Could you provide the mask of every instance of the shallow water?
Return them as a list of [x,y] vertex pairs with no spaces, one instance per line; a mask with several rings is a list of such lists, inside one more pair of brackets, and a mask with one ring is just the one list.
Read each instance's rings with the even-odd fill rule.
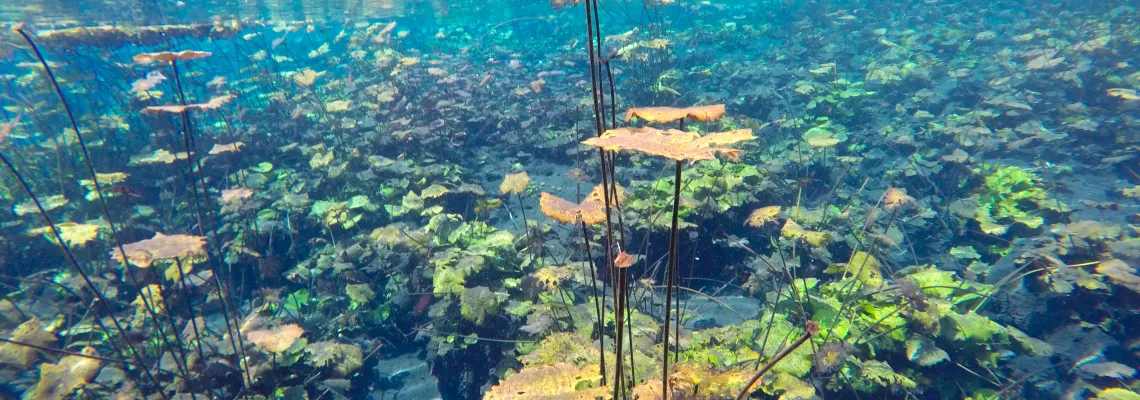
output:
[[990,399],[1137,398],[1140,233],[1136,230],[1140,127],[1139,14],[1129,2],[924,1],[647,1],[592,2],[306,1],[302,2],[29,2],[0,4],[2,95],[0,217],[0,398],[261,398],[316,399],[781,398]]

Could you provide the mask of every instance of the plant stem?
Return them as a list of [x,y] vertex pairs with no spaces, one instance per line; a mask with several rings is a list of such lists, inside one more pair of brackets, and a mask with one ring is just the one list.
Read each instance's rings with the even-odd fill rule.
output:
[[584,221],[579,221],[582,229],[582,233],[587,257],[589,264],[592,287],[595,301],[595,308],[597,319],[599,338],[600,368],[600,373],[602,377],[602,386],[606,385],[605,361],[604,346],[604,331],[605,327],[603,317],[605,293],[604,288],[601,292],[601,296],[599,299],[599,293],[595,268],[590,248],[589,235]]
[[673,294],[673,287],[676,283],[675,281],[677,262],[680,189],[682,170],[682,161],[675,161],[674,197],[667,267],[666,273],[667,283],[664,320],[662,374],[663,400],[667,400],[669,392],[669,326],[671,314],[671,305]]
[[800,346],[817,333],[819,328],[818,323],[808,320],[805,332],[790,345],[782,350],[770,361],[765,365],[756,373],[748,384],[737,396],[735,400],[743,400],[749,394],[752,387],[764,374],[789,354]]

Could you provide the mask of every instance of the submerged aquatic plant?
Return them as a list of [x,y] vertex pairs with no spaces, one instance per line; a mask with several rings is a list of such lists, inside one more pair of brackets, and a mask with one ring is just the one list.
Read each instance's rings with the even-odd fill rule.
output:
[[[496,25],[451,23],[441,2],[386,10],[384,22],[369,19],[376,4],[362,4],[346,22],[247,20],[145,27],[82,27],[41,32],[39,64],[12,64],[4,112],[16,120],[0,132],[0,154],[8,163],[0,198],[15,216],[5,223],[4,298],[0,300],[0,330],[43,317],[34,336],[6,342],[10,373],[40,367],[51,378],[70,356],[95,361],[106,376],[45,382],[14,380],[7,388],[45,397],[218,397],[347,398],[406,390],[442,390],[447,398],[475,398],[498,381],[487,397],[720,398],[736,396],[922,398],[1061,397],[1066,387],[1104,398],[1132,395],[1128,354],[1110,350],[1130,341],[1127,303],[1136,290],[1137,233],[1131,228],[1136,163],[1134,46],[1136,12],[1119,1],[1037,15],[999,4],[973,16],[935,2],[909,7],[905,21],[878,5],[843,10],[827,5],[808,18],[771,18],[795,12],[785,4],[605,3],[553,1],[587,11],[585,43],[554,32],[575,31],[573,13],[513,18]],[[620,109],[632,104],[702,104],[694,107],[626,108],[626,123],[696,125],[624,141],[585,157],[578,127],[592,119],[594,134],[644,128],[619,127]],[[764,137],[737,143],[684,144],[679,138],[744,128]],[[304,331],[279,353],[247,339],[288,326]],[[502,171],[525,169],[534,180],[502,196],[487,196]],[[435,8],[439,29],[424,33],[387,17]],[[676,177],[654,176],[657,157],[694,161]],[[536,204],[557,225],[508,222]],[[808,320],[820,326],[766,373],[755,374],[805,333]],[[588,60],[590,79],[573,73],[575,49]],[[609,17],[601,9],[636,17],[632,29]],[[139,56],[148,66],[130,63],[133,52],[167,50],[167,54]],[[682,10],[691,21],[676,25],[672,10]],[[709,159],[740,152],[738,163]],[[191,43],[211,52],[176,52]],[[452,2],[452,16],[472,9]],[[33,54],[17,46],[13,60]],[[780,129],[760,130],[773,117]],[[587,81],[592,99],[579,101]]]

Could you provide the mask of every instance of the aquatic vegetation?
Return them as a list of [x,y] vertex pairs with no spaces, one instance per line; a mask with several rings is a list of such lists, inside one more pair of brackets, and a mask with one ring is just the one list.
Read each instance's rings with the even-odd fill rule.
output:
[[22,323],[11,332],[7,342],[0,344],[0,363],[5,363],[17,365],[26,369],[32,367],[39,358],[39,354],[36,348],[19,345],[25,343],[41,347],[49,347],[55,344],[58,340],[55,335],[43,329],[41,321],[37,318],[32,318]]
[[646,127],[640,128],[620,128],[608,131],[599,137],[585,140],[583,144],[600,148],[610,151],[636,151],[680,161],[690,161],[713,160],[716,153],[724,154],[731,158],[739,156],[739,150],[723,147],[713,147],[755,139],[750,128],[712,133],[703,136],[697,133],[672,129],[662,130]]
[[[489,399],[517,400],[532,399],[563,398],[593,398],[597,396],[606,396],[610,389],[603,387],[588,387],[601,379],[596,365],[591,365],[578,369],[567,363],[560,363],[555,365],[526,368],[502,381],[488,392],[484,398]],[[576,389],[583,386],[582,390]]]
[[275,353],[281,353],[287,350],[303,335],[304,331],[300,326],[293,324],[287,324],[271,330],[254,330],[246,332],[247,338],[253,343],[259,346],[268,352]]
[[[561,223],[572,223],[580,221],[588,225],[598,224],[604,222],[606,217],[604,188],[600,185],[591,190],[580,203],[574,203],[545,192],[541,193],[539,202],[542,212],[547,216]],[[625,189],[617,185],[616,202],[626,202],[627,195]]]
[[11,211],[0,227],[0,373],[10,377],[0,391],[25,398],[357,398],[731,398],[1135,398],[1134,298],[1140,291],[1140,233],[1136,232],[1137,134],[1136,10],[1126,3],[961,6],[961,2],[909,4],[905,13],[879,5],[827,2],[806,15],[795,4],[557,1],[499,8],[460,2],[366,2],[346,8],[323,4],[290,11],[272,3],[234,20],[197,21],[201,5],[122,11],[138,18],[102,26],[95,15],[64,21],[59,10],[8,10],[16,39],[0,47],[8,90],[0,105],[0,205]]
[[95,355],[95,349],[89,346],[83,348],[78,355],[70,355],[62,357],[57,363],[45,363],[40,365],[40,378],[35,387],[29,394],[28,398],[59,400],[69,398],[78,390],[91,383],[99,372],[102,365],[100,360],[89,357]]
[[175,235],[165,235],[157,231],[153,238],[124,245],[122,252],[116,251],[111,252],[110,257],[118,262],[128,262],[133,265],[143,268],[150,268],[155,261],[194,258],[203,254],[206,243],[205,237],[179,234]]
[[[681,228],[689,227],[693,224],[684,219],[691,215],[699,216],[721,214],[732,208],[742,206],[755,200],[754,194],[766,187],[767,183],[757,168],[750,165],[712,160],[701,164],[682,172],[682,179],[685,183],[682,188]],[[668,228],[666,219],[660,217],[670,206],[667,201],[672,189],[672,180],[664,178],[651,182],[642,183],[636,182],[632,185],[630,198],[624,201],[626,208],[639,213],[639,218],[635,223],[657,228]]]
[[333,366],[336,371],[343,376],[347,376],[363,366],[363,354],[361,348],[357,345],[338,343],[334,341],[322,341],[312,343],[305,347],[305,350],[308,355],[305,362],[317,368],[329,366]]
[[1039,215],[1030,215],[1037,209],[1050,209],[1050,207],[1060,207],[1059,202],[1051,204],[1037,177],[1032,173],[1013,166],[991,167],[985,177],[983,189],[978,198],[977,218],[984,233],[1001,234],[1009,230],[1010,222],[1023,224],[1032,230],[1044,224],[1044,218]]

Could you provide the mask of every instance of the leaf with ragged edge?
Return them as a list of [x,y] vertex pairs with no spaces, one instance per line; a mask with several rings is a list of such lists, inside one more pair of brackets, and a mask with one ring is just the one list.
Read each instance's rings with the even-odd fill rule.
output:
[[901,305],[891,304],[879,304],[865,303],[860,308],[860,312],[859,317],[866,326],[873,326],[877,323],[876,332],[891,332],[882,337],[887,338],[892,338],[899,341],[905,340],[908,333],[906,329],[900,329],[907,324],[907,320],[900,315],[898,311]]
[[347,205],[349,209],[358,209],[362,208],[368,211],[375,211],[379,208],[372,203],[368,197],[364,195],[356,195],[349,200]]
[[975,314],[972,311],[966,314],[950,314],[945,317],[952,322],[954,328],[953,339],[957,341],[969,341],[977,343],[984,343],[995,339],[1002,340],[1007,339],[1008,332],[1005,328],[991,320],[987,317]]
[[420,196],[426,199],[436,198],[440,197],[449,192],[449,189],[439,184],[434,184],[422,190]]
[[527,367],[501,381],[484,395],[486,400],[507,400],[550,399],[554,398],[565,399],[592,399],[596,396],[604,396],[611,392],[603,387],[577,389],[581,386],[591,386],[601,379],[598,364],[591,364],[579,369],[568,363],[560,363],[552,366],[535,366]]
[[597,363],[598,349],[589,339],[572,333],[558,332],[544,337],[536,348],[526,355],[519,357],[519,361],[528,366],[545,365],[554,365],[560,363],[570,363],[576,366],[583,366]]
[[805,400],[814,398],[815,394],[815,387],[795,377],[788,374],[778,374],[775,381],[771,386],[772,390],[781,391],[779,400]]
[[1136,370],[1130,366],[1115,362],[1110,361],[1106,362],[1100,362],[1081,365],[1078,369],[1082,372],[1096,377],[1116,379],[1130,379],[1136,374]]
[[484,286],[480,286],[473,288],[464,290],[460,298],[461,314],[464,318],[475,323],[477,325],[483,325],[487,315],[491,315],[499,313],[499,304],[507,298],[507,294],[493,292],[488,288]]
[[465,280],[465,276],[461,273],[450,267],[436,267],[433,277],[433,293],[436,295],[443,295],[460,293],[464,290]]
[[[769,359],[789,344],[797,336],[802,333],[800,329],[793,326],[786,317],[777,316],[767,336],[766,343],[762,344],[763,336],[757,337],[756,342],[753,346],[758,348],[762,347],[764,351],[763,356]],[[787,373],[794,376],[801,377],[809,373],[812,367],[813,359],[813,351],[811,346],[800,346],[771,369],[773,373]]]
[[519,318],[521,318],[531,313],[531,311],[534,309],[532,301],[521,301],[511,300],[505,308],[504,306],[504,311],[513,316]]
[[824,271],[825,273],[842,274],[849,276],[855,276],[859,282],[871,287],[877,287],[883,284],[881,269],[881,264],[874,256],[862,251],[857,251],[851,257],[849,262],[844,264],[840,263],[834,264]]
[[818,307],[815,312],[811,317],[812,320],[818,322],[821,327],[820,333],[825,337],[835,337],[840,338],[847,337],[849,332],[852,328],[850,321],[844,317],[837,320],[837,310],[827,307]]
[[935,346],[933,342],[924,337],[919,336],[915,336],[907,341],[906,346],[907,355],[908,359],[924,367],[932,366],[942,362],[950,360],[949,354],[945,351]]
[[954,257],[958,259],[980,259],[981,255],[971,246],[958,246],[950,249],[950,254]]
[[490,249],[508,248],[512,246],[515,238],[509,231],[496,231],[486,236],[481,246],[475,246],[476,248],[483,247]]
[[954,272],[941,270],[933,266],[927,266],[905,276],[911,280],[921,288],[924,294],[935,297],[945,299],[949,297],[954,292],[954,288],[960,285],[954,278]]
[[896,373],[890,365],[881,361],[872,360],[870,361],[863,361],[860,366],[860,374],[859,378],[878,386],[883,387],[890,387],[913,388],[917,386],[915,382],[905,376]]
[[696,133],[672,129],[662,130],[646,127],[639,128],[627,127],[608,130],[599,137],[584,140],[583,144],[613,151],[635,151],[682,161],[713,160],[715,152],[734,157],[739,155],[739,150],[730,148],[713,146],[726,145],[755,139],[750,128],[709,134],[703,137]]
[[283,306],[288,310],[294,313],[298,312],[303,307],[308,306],[310,299],[310,292],[306,289],[300,289],[286,296],[285,295]]
[[413,192],[409,192],[402,198],[401,205],[402,207],[409,211],[414,211],[422,209],[424,205],[423,200],[420,196]]

